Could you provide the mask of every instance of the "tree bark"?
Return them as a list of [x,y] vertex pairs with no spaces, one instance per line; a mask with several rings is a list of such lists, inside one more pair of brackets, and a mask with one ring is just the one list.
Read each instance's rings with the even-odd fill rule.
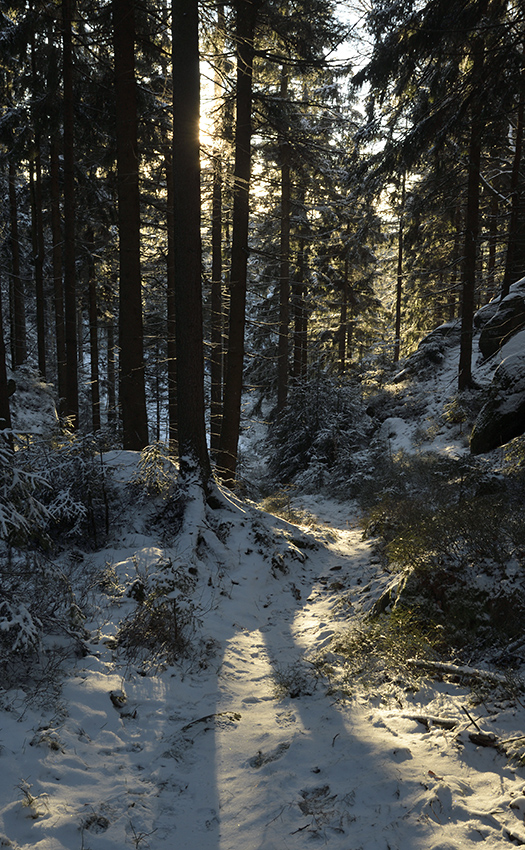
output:
[[117,421],[116,384],[115,340],[115,329],[113,316],[109,317],[106,331],[107,361],[107,382],[108,400],[107,417],[109,425],[115,425]]
[[[0,288],[0,430],[6,429],[10,430],[12,426],[10,413],[8,379],[7,378],[6,353],[3,320],[1,285]],[[12,435],[7,435],[8,444],[12,445]]]
[[63,81],[64,95],[63,102],[64,142],[63,160],[64,168],[64,289],[66,362],[66,381],[65,414],[73,430],[78,427],[79,406],[78,393],[77,307],[76,301],[75,234],[75,191],[74,168],[74,111],[73,86],[72,18],[73,0],[62,0],[63,26]]
[[235,484],[243,380],[245,313],[247,277],[249,208],[249,193],[251,170],[251,119],[254,36],[259,0],[236,0],[236,38],[237,72],[235,151],[232,247],[231,252],[229,333],[220,445],[217,460],[217,471],[224,483],[231,487]]
[[404,233],[404,212],[406,188],[406,176],[404,170],[402,175],[401,196],[401,204],[398,227],[398,251],[397,264],[396,287],[395,316],[395,331],[394,352],[393,359],[394,363],[398,363],[400,355],[401,337],[402,301],[403,273]]
[[88,309],[90,340],[90,378],[91,400],[91,415],[93,432],[98,432],[101,428],[100,395],[99,360],[98,327],[98,317],[96,283],[96,279],[94,259],[94,238],[93,229],[90,228],[87,235],[87,246],[90,253],[88,268]]
[[[288,363],[289,355],[290,269],[290,215],[291,193],[290,160],[289,142],[284,137],[280,143],[281,167],[281,212],[280,255],[279,310],[279,322],[277,372],[277,412],[282,411],[287,401],[288,389],[289,367]],[[283,66],[281,72],[281,81],[280,96],[283,103],[287,99],[289,78],[287,67]]]
[[170,453],[177,454],[178,450],[177,401],[176,330],[175,291],[174,202],[174,183],[172,161],[172,153],[168,145],[165,154],[165,168],[167,188],[167,324],[167,356],[168,360],[167,369],[168,399],[168,440]]
[[11,315],[12,321],[11,348],[12,364],[15,369],[26,361],[27,355],[27,342],[25,308],[25,297],[24,286],[20,271],[20,250],[18,228],[18,209],[16,193],[16,172],[14,163],[11,159],[9,166],[9,198],[10,220],[11,270],[11,296],[12,306]]
[[51,139],[50,152],[50,185],[51,207],[52,257],[52,265],[56,345],[58,406],[59,414],[64,415],[64,402],[66,391],[66,358],[63,281],[62,276],[62,237],[60,203],[60,187],[58,146],[55,141]]
[[523,140],[525,101],[525,70],[521,72],[520,80],[521,84],[519,98],[515,142],[515,147],[511,177],[511,212],[507,242],[507,251],[504,277],[501,292],[502,299],[508,295],[511,284],[515,282],[525,275],[525,245],[520,243],[524,240],[525,223],[523,219],[525,214],[525,191],[520,174],[523,154]]
[[135,0],[112,0],[114,53],[115,59],[116,129],[118,181],[119,264],[119,398],[123,432],[124,449],[139,451],[148,444],[148,430],[145,395],[144,355],[140,251],[140,215],[139,166],[135,69]]
[[477,117],[472,117],[468,162],[468,180],[466,214],[461,313],[460,352],[458,382],[458,388],[460,392],[472,386],[472,355],[473,321],[475,302],[476,280],[476,263],[479,226],[479,191],[481,160],[481,141],[483,125]]
[[41,158],[38,138],[36,144],[36,152],[34,162],[31,162],[29,171],[30,179],[31,208],[32,216],[32,241],[35,284],[36,306],[37,344],[38,367],[40,376],[46,380],[46,332],[44,286],[44,279],[43,275],[45,250],[42,205],[42,185]]
[[[210,441],[211,449],[214,454],[219,450],[222,413],[223,351],[222,251],[222,157],[220,147],[222,139],[223,118],[222,109],[216,106],[218,115],[215,128],[216,145],[213,154],[212,226],[211,237],[212,247],[211,294],[211,344],[210,367],[211,390],[210,409]],[[219,2],[217,9],[217,31],[219,51],[223,50],[223,37],[225,25],[224,4]],[[216,102],[218,103],[221,97],[222,56],[217,59],[214,85]]]
[[211,469],[206,442],[204,388],[203,326],[202,307],[200,209],[201,208],[199,123],[200,115],[200,66],[198,28],[198,0],[172,0],[173,34],[173,96],[174,118],[173,146],[174,233],[177,382],[179,465],[181,476],[186,479],[196,476],[206,489],[211,473]]
[[66,366],[66,381],[65,414],[70,424],[75,430],[78,426],[79,405],[78,398],[78,369],[77,324],[75,251],[75,193],[74,170],[74,112],[73,87],[72,18],[73,0],[62,0],[63,22],[63,80],[64,96],[63,101],[64,143],[63,159],[64,169],[64,290]]

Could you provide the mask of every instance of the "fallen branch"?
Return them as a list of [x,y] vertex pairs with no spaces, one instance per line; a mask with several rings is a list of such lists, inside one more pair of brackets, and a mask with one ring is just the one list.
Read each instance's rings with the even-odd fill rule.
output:
[[481,669],[468,666],[461,666],[450,663],[432,661],[412,658],[406,661],[410,665],[443,673],[455,675],[460,677],[475,678],[492,682],[496,684],[503,684],[508,685],[508,679],[505,675]]
[[429,730],[432,726],[436,726],[451,730],[457,726],[457,720],[452,718],[446,718],[432,715],[410,714],[404,714],[403,717],[407,719],[413,720],[422,724]]

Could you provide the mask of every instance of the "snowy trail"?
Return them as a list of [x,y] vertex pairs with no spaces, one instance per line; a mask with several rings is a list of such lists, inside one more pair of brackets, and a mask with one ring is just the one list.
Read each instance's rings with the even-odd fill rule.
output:
[[[492,749],[457,741],[457,732],[431,726],[429,730],[407,715],[419,713],[451,717],[466,726],[461,706],[468,703],[468,691],[458,685],[430,682],[414,695],[394,686],[390,694],[373,694],[359,685],[346,703],[333,700],[308,672],[307,653],[327,645],[379,583],[377,569],[346,508],[334,502],[304,499],[303,506],[325,522],[314,529],[319,544],[304,561],[291,559],[286,572],[261,570],[252,553],[253,533],[247,526],[237,540],[238,560],[229,589],[206,618],[206,628],[222,649],[207,668],[181,676],[175,669],[158,676],[140,676],[116,663],[110,643],[99,642],[65,680],[60,705],[52,718],[27,708],[21,713],[1,711],[1,765],[0,845],[20,850],[121,850],[127,847],[179,850],[299,850],[318,843],[339,850],[454,850],[486,843],[490,847],[509,847],[511,837],[525,844],[525,777]],[[510,703],[493,711],[482,705],[475,707],[479,722],[503,737],[521,733],[524,709]],[[151,542],[135,539],[136,548],[121,553],[124,562],[151,551]],[[276,679],[297,690],[292,696],[278,697]],[[127,699],[117,708],[110,697],[124,688]],[[19,784],[24,780],[31,800],[25,795]],[[347,601],[341,605],[341,587]]]

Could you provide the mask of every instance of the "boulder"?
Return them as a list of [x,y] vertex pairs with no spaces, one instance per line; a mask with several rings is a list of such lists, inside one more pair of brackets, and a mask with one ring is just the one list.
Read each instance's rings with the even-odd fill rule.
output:
[[416,351],[411,354],[405,362],[403,370],[394,377],[392,383],[400,383],[410,377],[424,379],[428,378],[430,373],[443,361],[447,348],[458,340],[460,331],[458,322],[449,322],[438,327],[422,339]]
[[475,324],[481,327],[479,346],[482,355],[486,359],[496,352],[515,332],[525,326],[525,278],[512,285],[509,295],[500,301],[496,299],[476,314]]
[[475,455],[491,451],[525,432],[525,352],[512,354],[505,358],[494,373],[492,384],[489,390],[489,398],[477,417],[470,439],[470,451]]

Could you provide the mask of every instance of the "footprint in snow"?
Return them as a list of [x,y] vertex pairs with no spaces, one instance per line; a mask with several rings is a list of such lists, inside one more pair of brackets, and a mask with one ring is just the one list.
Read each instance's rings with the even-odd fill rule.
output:
[[273,750],[266,753],[260,751],[247,762],[252,767],[257,769],[267,764],[277,760],[283,756],[290,746],[290,742],[282,742]]

